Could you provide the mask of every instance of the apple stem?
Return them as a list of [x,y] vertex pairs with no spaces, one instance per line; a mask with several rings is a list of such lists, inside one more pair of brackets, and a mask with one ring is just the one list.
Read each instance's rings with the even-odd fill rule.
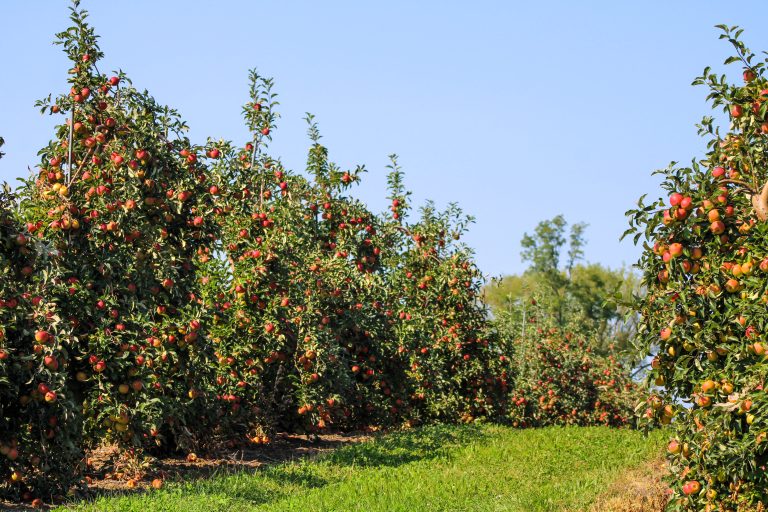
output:
[[77,168],[77,172],[73,174],[70,170],[69,179],[69,184],[71,185],[72,181],[73,183],[82,169],[83,169],[86,162],[92,155],[94,151],[93,147],[88,150],[87,153],[81,162],[76,164]]
[[[258,141],[259,141],[258,137],[254,137],[253,144],[253,149],[251,154],[250,171],[252,174],[254,171],[255,157],[258,146]],[[262,209],[263,207],[264,179],[262,175],[260,182],[259,204],[259,208]]]
[[73,133],[74,120],[75,116],[75,111],[76,107],[73,102],[69,126],[68,140],[68,144],[67,149],[68,149],[67,178],[67,186],[71,185],[72,167],[72,155]]

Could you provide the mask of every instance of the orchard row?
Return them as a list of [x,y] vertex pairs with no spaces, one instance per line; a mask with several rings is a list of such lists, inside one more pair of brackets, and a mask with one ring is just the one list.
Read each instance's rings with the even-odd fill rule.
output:
[[[4,494],[29,499],[68,492],[89,471],[83,453],[104,441],[118,444],[129,453],[214,450],[246,443],[266,443],[277,429],[314,434],[326,431],[488,419],[515,421],[522,426],[551,422],[621,424],[629,420],[626,410],[601,399],[606,388],[620,393],[632,387],[627,379],[607,379],[616,361],[598,360],[545,340],[551,333],[542,325],[524,358],[530,371],[525,386],[513,391],[515,349],[491,324],[479,296],[483,278],[461,238],[470,220],[454,205],[440,212],[429,203],[414,220],[402,173],[393,157],[388,176],[390,211],[377,215],[349,194],[364,169],[342,170],[331,162],[312,117],[308,118],[311,143],[305,174],[292,173],[265,151],[277,119],[272,82],[252,72],[244,117],[252,137],[242,145],[210,140],[199,146],[186,139],[179,115],[133,87],[126,76],[100,74],[97,66],[102,57],[94,32],[76,2],[71,17],[74,26],[58,36],[71,64],[68,92],[39,102],[40,110],[61,120],[32,175],[16,192],[4,191],[0,223],[0,474]],[[555,358],[583,378],[573,386],[562,372],[537,377],[536,366]]]

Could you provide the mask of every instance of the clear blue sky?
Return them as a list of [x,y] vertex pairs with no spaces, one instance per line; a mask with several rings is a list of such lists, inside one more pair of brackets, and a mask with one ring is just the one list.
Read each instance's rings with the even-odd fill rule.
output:
[[[249,67],[276,78],[282,114],[271,150],[295,171],[303,169],[308,144],[303,116],[308,110],[316,115],[333,160],[345,167],[364,162],[370,171],[357,193],[377,211],[384,209],[385,167],[388,153],[397,152],[417,204],[431,197],[441,206],[453,200],[478,219],[468,237],[483,270],[491,275],[522,271],[518,240],[540,220],[562,212],[570,222],[588,222],[586,259],[614,266],[633,263],[640,252],[629,242],[618,243],[627,222],[623,215],[643,192],[659,196],[658,182],[649,172],[674,160],[687,162],[703,150],[693,125],[706,113],[705,90],[688,85],[707,64],[719,69],[730,48],[717,39],[716,23],[738,24],[746,29],[746,41],[755,52],[768,48],[768,3],[762,2],[668,1],[628,2],[397,1],[379,2],[140,0],[113,2],[84,0],[106,55],[101,70],[123,68],[138,87],[149,89],[158,100],[178,108],[192,127],[191,137],[202,142],[207,135],[243,142],[247,136],[239,112],[247,94],[246,80]],[[7,157],[0,161],[0,179],[11,180],[24,175],[51,134],[51,121],[33,109],[34,100],[66,90],[66,58],[52,43],[54,33],[68,26],[66,1],[4,0],[0,16],[0,135],[5,136]]]

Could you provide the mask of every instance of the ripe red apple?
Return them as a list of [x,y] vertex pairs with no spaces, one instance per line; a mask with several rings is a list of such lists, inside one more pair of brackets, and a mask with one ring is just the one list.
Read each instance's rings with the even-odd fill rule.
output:
[[50,355],[44,357],[44,365],[55,372],[58,369],[59,365],[58,360],[54,357]]
[[743,107],[740,105],[732,105],[730,109],[731,116],[735,118],[738,118],[742,116],[743,112]]
[[726,228],[724,223],[721,221],[717,220],[717,221],[712,222],[710,226],[710,230],[713,234],[718,235],[724,233]]
[[669,253],[672,258],[676,258],[682,255],[683,253],[683,245],[680,243],[672,243],[669,247]]
[[686,496],[699,493],[701,489],[701,484],[695,480],[691,480],[693,481],[688,481],[683,484],[682,489],[683,492]]
[[671,441],[670,441],[667,448],[670,453],[676,454],[680,453],[682,448],[680,444],[677,440],[673,440]]
[[701,259],[703,255],[703,250],[699,247],[694,247],[691,251],[691,257],[693,260],[697,260]]
[[740,290],[740,284],[738,280],[734,279],[729,279],[725,284],[725,289],[730,293],[734,293]]

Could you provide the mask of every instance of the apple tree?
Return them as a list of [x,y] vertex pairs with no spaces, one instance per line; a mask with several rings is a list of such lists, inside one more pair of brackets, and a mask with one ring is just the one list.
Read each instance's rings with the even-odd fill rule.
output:
[[201,430],[189,427],[198,423],[204,395],[198,383],[205,383],[210,365],[195,269],[197,252],[207,247],[216,236],[216,225],[208,219],[213,209],[201,149],[193,146],[183,135],[185,127],[175,111],[157,104],[151,96],[132,87],[125,75],[106,76],[97,69],[102,56],[94,30],[87,24],[87,13],[75,1],[71,16],[72,26],[57,37],[71,63],[68,93],[39,102],[42,111],[64,118],[50,143],[40,151],[40,165],[21,188],[23,216],[36,229],[35,236],[54,251],[60,279],[50,296],[70,334],[62,343],[69,357],[69,387],[74,397],[84,405],[85,430],[92,443],[107,439],[132,447],[177,446],[194,442],[189,433]]
[[741,29],[721,25],[722,37],[733,45],[736,54],[725,61],[743,67],[742,84],[735,84],[708,68],[694,83],[708,88],[711,107],[723,113],[703,118],[698,131],[707,141],[707,154],[687,167],[673,165],[659,172],[668,198],[646,203],[642,197],[637,208],[628,212],[635,241],[644,240],[640,263],[648,293],[636,303],[641,316],[640,341],[653,360],[648,377],[652,389],[641,411],[646,421],[673,425],[674,434],[669,446],[669,462],[674,477],[672,507],[687,510],[732,510],[748,506],[764,507],[768,502],[766,467],[768,463],[768,396],[765,391],[768,318],[766,282],[768,259],[768,81],[765,77],[765,64],[740,41]]

